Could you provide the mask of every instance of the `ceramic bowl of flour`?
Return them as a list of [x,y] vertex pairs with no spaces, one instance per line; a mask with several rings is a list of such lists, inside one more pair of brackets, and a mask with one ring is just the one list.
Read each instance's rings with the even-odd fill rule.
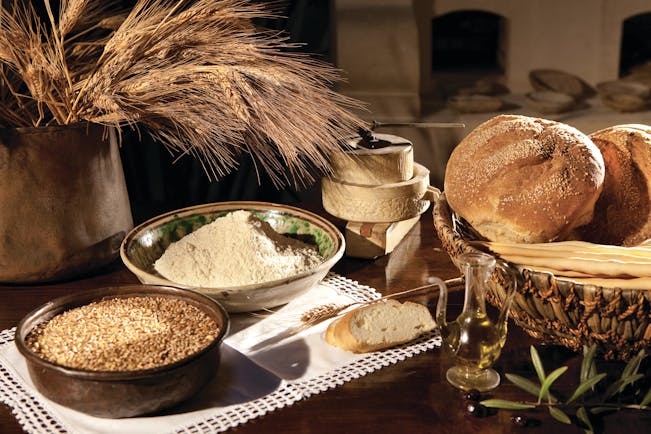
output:
[[141,224],[128,233],[121,245],[120,254],[125,265],[142,283],[174,286],[196,290],[217,300],[230,312],[248,312],[278,306],[288,302],[317,284],[343,255],[345,248],[344,237],[334,225],[322,217],[300,208],[265,202],[234,201],[205,204],[172,211],[153,218]]

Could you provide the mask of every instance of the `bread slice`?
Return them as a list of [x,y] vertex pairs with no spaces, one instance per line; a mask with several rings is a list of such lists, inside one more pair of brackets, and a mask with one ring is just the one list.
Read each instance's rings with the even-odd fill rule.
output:
[[414,339],[422,334],[435,329],[435,323],[427,307],[421,304],[412,302],[401,302],[391,299],[387,299],[382,301],[358,308],[333,321],[326,330],[325,338],[328,343],[344,350],[359,353],[375,351],[391,347]]

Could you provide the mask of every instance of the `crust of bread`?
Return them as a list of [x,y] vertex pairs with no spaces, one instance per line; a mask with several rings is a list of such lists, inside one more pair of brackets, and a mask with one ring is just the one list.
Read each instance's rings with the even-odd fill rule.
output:
[[[366,305],[351,311],[331,322],[326,331],[325,336],[326,342],[341,349],[352,352],[361,353],[376,351],[392,347],[413,340],[424,333],[434,329],[435,324],[426,306],[421,304],[407,301],[402,303],[392,299],[388,299],[371,305]],[[426,314],[428,319],[419,330],[413,329],[407,330],[408,323],[386,324],[387,327],[395,326],[405,328],[408,338],[397,340],[384,339],[380,342],[372,343],[358,340],[353,334],[352,329],[352,323],[356,321],[370,310],[382,304],[398,308],[405,316],[412,315],[417,311],[422,314]],[[376,331],[381,334],[381,330]]]
[[452,153],[447,164],[444,185],[444,191],[450,207],[473,226],[480,234],[492,241],[527,243],[557,241],[569,238],[575,228],[587,224],[592,220],[595,205],[603,186],[605,169],[602,154],[589,137],[572,127],[555,121],[516,115],[499,115],[478,126],[459,143]]
[[579,231],[581,238],[594,243],[627,246],[636,246],[651,237],[651,127],[644,125],[631,124],[627,125],[617,125],[592,133],[590,137],[600,150],[604,158],[606,171],[603,191],[597,201],[593,221]]
[[333,321],[327,328],[325,338],[326,342],[341,349],[348,351],[361,353],[362,352],[372,351],[369,346],[357,341],[351,333],[350,330],[350,323],[353,317],[356,313],[355,309],[341,317]]

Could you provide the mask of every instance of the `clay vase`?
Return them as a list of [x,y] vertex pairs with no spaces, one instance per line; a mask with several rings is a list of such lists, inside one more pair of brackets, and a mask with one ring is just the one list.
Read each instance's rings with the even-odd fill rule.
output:
[[94,124],[81,124],[72,126],[0,129],[0,283],[25,283],[42,282],[72,278],[104,266],[118,257],[120,241],[133,226],[129,199],[117,142],[115,130]]

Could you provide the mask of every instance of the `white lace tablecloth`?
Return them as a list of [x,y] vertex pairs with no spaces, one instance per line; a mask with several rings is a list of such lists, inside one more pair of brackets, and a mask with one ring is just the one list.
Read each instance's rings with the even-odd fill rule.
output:
[[0,331],[0,400],[11,408],[17,420],[28,433],[126,433],[135,434],[156,433],[217,433],[332,388],[440,345],[440,336],[432,333],[408,344],[383,351],[365,354],[352,354],[328,345],[323,338],[328,320],[307,329],[295,332],[302,313],[311,307],[327,303],[371,300],[380,297],[378,291],[330,272],[325,279],[302,296],[269,315],[233,314],[231,330],[223,346],[221,363],[217,376],[196,396],[177,407],[155,416],[120,419],[97,418],[59,405],[42,396],[34,387],[29,377],[24,359],[18,352],[14,343],[14,329]]

